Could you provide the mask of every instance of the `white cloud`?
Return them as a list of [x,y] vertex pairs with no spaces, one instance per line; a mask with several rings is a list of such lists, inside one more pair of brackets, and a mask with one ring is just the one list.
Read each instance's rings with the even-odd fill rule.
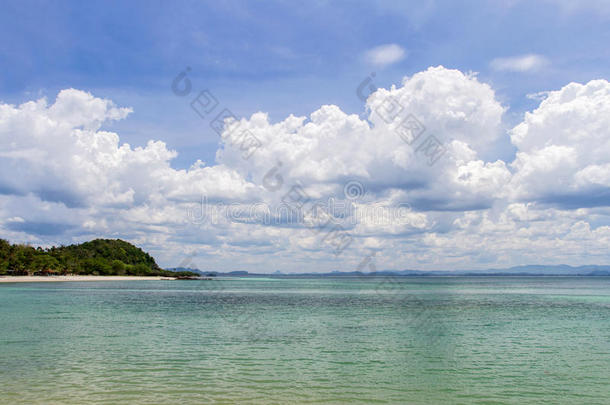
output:
[[543,56],[535,54],[527,54],[518,56],[493,59],[490,64],[491,68],[498,71],[528,72],[537,71],[548,65],[549,63],[548,59]]
[[[493,90],[487,85],[479,82],[476,77],[442,67],[436,67],[406,78],[400,88],[380,89],[368,98],[369,122],[355,115],[347,115],[336,106],[323,106],[308,118],[291,116],[281,122],[272,124],[265,113],[256,113],[249,119],[243,119],[239,125],[255,135],[264,146],[246,161],[239,150],[225,145],[217,154],[218,162],[235,169],[245,178],[252,178],[255,184],[262,184],[264,176],[280,161],[285,184],[299,183],[307,185],[307,191],[317,198],[327,198],[343,194],[343,185],[347,180],[355,179],[375,190],[377,197],[396,189],[405,190],[404,201],[418,208],[455,209],[461,207],[489,205],[495,194],[500,193],[508,171],[503,162],[492,163],[480,161],[475,150],[485,150],[500,134],[501,119],[504,109],[496,99]],[[417,143],[410,145],[398,135],[406,129],[402,122],[409,116],[414,116],[427,128],[420,141],[433,134],[449,149],[446,156],[430,168],[424,155],[416,152]],[[395,105],[397,113],[387,112],[391,105]]]
[[402,60],[406,57],[406,53],[405,49],[400,46],[396,44],[385,44],[373,48],[365,52],[365,57],[368,62],[372,64],[380,67],[384,67],[393,64]]
[[610,205],[610,83],[605,80],[593,80],[586,84],[571,83],[556,91],[548,92],[547,96],[536,110],[525,115],[524,121],[510,132],[512,143],[518,148],[517,157],[512,164],[516,171],[512,181],[517,198],[542,201],[569,206],[591,206]]
[[[438,66],[405,78],[400,86],[377,90],[367,100],[367,119],[347,114],[335,105],[323,106],[306,117],[292,117],[273,123],[262,111],[240,121],[241,130],[249,130],[263,145],[247,160],[240,149],[230,145],[229,127],[223,135],[214,166],[197,163],[187,170],[172,169],[171,160],[177,155],[161,141],[151,141],[139,148],[120,143],[119,134],[101,130],[103,122],[126,118],[130,110],[76,89],[63,90],[51,106],[43,99],[16,106],[0,104],[0,232],[11,240],[45,244],[64,243],[101,236],[126,238],[150,250],[164,265],[177,265],[195,252],[193,264],[203,268],[269,271],[268,262],[283,270],[354,270],[366,252],[377,251],[376,268],[471,268],[542,262],[567,262],[573,264],[608,259],[610,188],[610,83],[601,79],[584,85],[573,83],[551,93],[509,133],[502,131],[505,108],[499,103],[492,88],[473,75]],[[282,198],[294,184],[301,184],[312,199],[327,201],[333,198],[343,205],[343,223],[355,240],[338,260],[323,244],[321,235],[278,214],[271,223],[263,221],[250,207],[262,203],[273,209],[280,207]],[[518,152],[513,162],[483,160],[480,156],[500,137],[509,135]],[[432,134],[448,148],[446,154],[431,167],[417,144]],[[406,143],[405,117],[415,117],[426,129],[417,142]],[[202,196],[219,212],[232,211],[233,219],[223,216],[213,220],[197,210]],[[367,193],[355,201],[344,198],[344,185],[351,180],[361,182]],[[400,221],[381,221],[362,212],[400,213]],[[265,178],[280,181],[278,189],[265,189]],[[411,207],[411,211],[399,212],[399,207]]]
[[177,153],[167,149],[165,143],[160,141],[149,141],[146,146],[133,148],[127,144],[120,145],[118,134],[99,130],[102,122],[125,118],[131,109],[117,108],[108,100],[99,99],[79,90],[69,89],[60,92],[54,104],[48,106],[46,99],[25,103],[20,106],[0,105],[0,170],[13,175],[0,177],[0,188],[9,193],[21,195],[34,194],[42,200],[60,202],[68,206],[89,206],[93,204],[104,206],[129,206],[146,202],[158,193],[176,199],[192,198],[203,189],[217,197],[228,198],[242,198],[247,192],[246,182],[229,169],[222,166],[193,168],[187,171],[176,171],[170,167],[170,162]]

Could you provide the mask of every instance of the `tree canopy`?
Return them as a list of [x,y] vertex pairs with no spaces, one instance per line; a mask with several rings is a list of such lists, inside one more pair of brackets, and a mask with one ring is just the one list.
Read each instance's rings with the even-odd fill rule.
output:
[[64,274],[91,275],[124,275],[147,276],[193,277],[199,275],[192,272],[174,272],[161,269],[157,264],[152,256],[130,243],[119,239],[97,239],[84,243],[45,249],[22,244],[12,244],[0,238],[0,275]]

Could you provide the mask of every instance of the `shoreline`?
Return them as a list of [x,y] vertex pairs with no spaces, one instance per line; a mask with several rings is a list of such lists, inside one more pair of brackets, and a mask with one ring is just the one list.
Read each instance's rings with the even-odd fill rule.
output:
[[0,276],[0,283],[40,282],[63,282],[86,281],[142,281],[149,280],[153,281],[162,280],[177,280],[173,277],[155,276],[104,276],[82,275],[69,275],[67,276]]

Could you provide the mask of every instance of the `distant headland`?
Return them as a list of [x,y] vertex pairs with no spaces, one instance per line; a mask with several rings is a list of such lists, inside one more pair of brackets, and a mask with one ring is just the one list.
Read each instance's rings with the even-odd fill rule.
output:
[[23,244],[12,244],[0,238],[0,276],[120,276],[143,277],[160,277],[184,279],[199,277],[198,273],[187,271],[175,271],[165,270],[159,267],[152,256],[133,244],[119,239],[97,239],[79,244],[47,248],[34,247]]
[[369,272],[355,271],[336,271],[320,273],[305,272],[301,273],[285,273],[278,271],[271,273],[251,273],[243,270],[239,271],[221,272],[213,270],[206,271],[194,268],[177,267],[170,269],[176,271],[186,271],[193,272],[206,277],[270,277],[279,278],[302,277],[386,277],[432,277],[473,276],[539,276],[610,276],[610,265],[587,265],[574,267],[567,265],[525,265],[506,268],[493,268],[482,270],[382,270]]

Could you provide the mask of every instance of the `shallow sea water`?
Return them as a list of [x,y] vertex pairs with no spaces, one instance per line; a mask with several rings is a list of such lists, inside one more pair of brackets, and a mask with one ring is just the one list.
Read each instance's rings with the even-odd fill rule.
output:
[[610,277],[407,277],[393,278],[226,279],[189,281],[133,281],[0,284],[0,404],[80,404],[321,403],[361,403],[610,404]]

